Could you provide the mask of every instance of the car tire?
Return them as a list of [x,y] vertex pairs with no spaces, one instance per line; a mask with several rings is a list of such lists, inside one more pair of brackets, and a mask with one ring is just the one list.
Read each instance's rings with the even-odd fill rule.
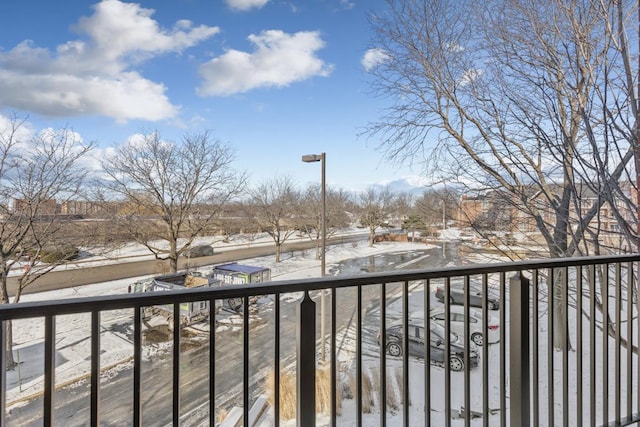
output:
[[387,350],[388,354],[392,356],[397,357],[402,355],[402,346],[397,342],[391,342],[387,344]]
[[499,310],[500,308],[500,304],[497,302],[493,302],[492,305],[492,309],[495,310]]
[[449,301],[450,305],[454,305],[455,303],[454,297],[450,296]]
[[483,335],[480,333],[474,333],[471,335],[471,339],[475,345],[476,344],[478,346],[483,346]]
[[237,297],[239,298],[230,298],[226,301],[230,309],[237,312],[241,309],[243,303],[241,298]]
[[452,371],[454,371],[458,372],[463,370],[464,368],[464,361],[459,356],[455,355],[450,357],[450,361],[449,366]]

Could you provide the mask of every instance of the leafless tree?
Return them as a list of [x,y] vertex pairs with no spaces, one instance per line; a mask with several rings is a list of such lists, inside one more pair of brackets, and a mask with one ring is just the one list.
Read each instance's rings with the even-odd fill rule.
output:
[[374,187],[369,187],[359,194],[360,225],[367,228],[369,232],[368,242],[369,246],[373,246],[375,240],[376,230],[387,225],[393,210],[393,205],[394,197],[388,187],[377,189]]
[[[615,198],[625,197],[628,208],[635,212],[635,202],[622,188],[620,182],[631,177],[635,148],[637,107],[633,84],[635,80],[628,40],[637,32],[629,22],[635,22],[637,3],[632,1],[550,0],[543,5],[527,0],[510,0],[479,2],[468,0],[389,0],[385,12],[371,18],[375,45],[386,59],[373,69],[374,90],[393,103],[383,118],[369,127],[370,134],[382,138],[382,144],[390,158],[400,161],[424,161],[425,170],[445,180],[464,184],[475,190],[501,191],[523,217],[533,222],[545,241],[551,257],[565,257],[593,251],[592,231],[600,210],[608,203],[615,210]],[[554,344],[558,349],[569,343],[563,329],[565,300],[557,299],[554,304]],[[619,214],[629,238],[636,240],[634,219]],[[582,206],[580,188],[588,187],[595,195],[590,206]],[[558,276],[556,295],[562,295],[563,280]]]
[[[84,143],[71,129],[48,129],[35,134],[27,129],[26,118],[15,115],[8,121],[8,126],[0,130],[0,225],[0,304],[18,303],[24,289],[75,254],[75,250],[70,250],[66,234],[62,232],[65,221],[62,216],[56,214],[56,204],[75,198],[81,193],[87,172],[81,165],[81,160],[93,147],[93,143]],[[11,322],[7,322],[6,359],[8,368],[15,365],[12,349],[12,331]],[[9,290],[9,276],[18,283]],[[63,254],[51,257],[52,252],[58,252]],[[45,261],[41,258],[45,253],[49,255]]]
[[[301,200],[301,217],[299,223],[299,229],[315,243],[315,258],[320,259],[320,249],[322,229],[322,210],[321,189],[319,184],[309,186],[304,189]],[[326,192],[326,234],[328,238],[349,225],[350,219],[347,213],[349,204],[349,195],[343,190],[334,190],[327,187]]]
[[449,221],[454,221],[457,219],[458,207],[458,196],[455,191],[445,188],[427,189],[417,198],[414,205],[416,213],[421,216],[425,224],[441,229],[445,227]]
[[103,182],[107,197],[117,198],[123,202],[118,218],[127,228],[133,240],[145,246],[157,259],[169,261],[171,271],[177,271],[178,261],[181,254],[190,247],[195,238],[214,224],[222,207],[240,193],[245,185],[246,177],[232,168],[232,163],[235,159],[235,152],[230,146],[213,138],[209,132],[184,136],[180,142],[163,140],[158,132],[152,132],[117,148],[113,154],[104,159],[102,165],[106,176]]
[[289,177],[277,176],[260,184],[254,189],[250,191],[251,199],[255,221],[259,224],[261,229],[268,234],[274,241],[276,262],[280,262],[282,246],[295,232],[300,220],[299,202],[300,196],[295,189]]

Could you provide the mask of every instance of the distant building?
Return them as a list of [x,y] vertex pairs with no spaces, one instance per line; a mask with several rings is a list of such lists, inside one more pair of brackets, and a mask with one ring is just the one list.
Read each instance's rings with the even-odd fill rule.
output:
[[[38,215],[53,215],[57,214],[57,205],[55,199],[49,199],[38,203],[38,212],[35,213]],[[33,203],[31,200],[25,199],[13,199],[13,211],[16,213],[24,212],[28,211]]]
[[114,212],[117,210],[117,206],[112,203],[101,203],[84,200],[70,200],[60,203],[60,213],[63,215],[78,215],[84,217],[102,217],[110,211]]

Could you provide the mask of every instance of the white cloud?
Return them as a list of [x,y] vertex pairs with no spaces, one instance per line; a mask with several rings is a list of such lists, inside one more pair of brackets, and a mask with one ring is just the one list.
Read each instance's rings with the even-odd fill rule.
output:
[[8,117],[0,114],[0,138],[6,140],[12,138],[16,141],[28,141],[33,137],[35,133],[30,122],[28,122],[26,117],[20,116],[15,116]]
[[352,9],[356,6],[355,2],[353,2],[349,0],[340,0],[340,5],[341,3],[342,7],[348,10]]
[[248,39],[255,47],[255,51],[251,53],[234,50],[230,50],[221,56],[213,59],[200,67],[200,73],[204,81],[197,91],[202,96],[222,96],[245,92],[260,87],[281,87],[316,76],[328,76],[334,68],[317,57],[315,53],[325,45],[318,32],[299,32],[291,35],[279,30],[269,30],[256,35],[250,35]]
[[254,8],[262,8],[270,0],[226,0],[227,6],[234,10],[242,11],[246,11],[250,10]]
[[388,59],[388,55],[382,49],[378,48],[374,48],[366,51],[361,61],[362,66],[364,67],[366,71],[369,71]]
[[151,17],[154,11],[132,3],[124,3],[118,0],[104,0],[94,6],[93,15],[81,18],[73,28],[86,39],[73,40],[58,46],[54,52],[35,46],[31,40],[24,41],[6,53],[0,53],[0,104],[11,107],[52,116],[101,115],[112,117],[119,121],[125,121],[130,119],[159,120],[176,116],[178,109],[166,96],[164,85],[145,78],[137,72],[132,71],[131,67],[151,58],[169,52],[179,52],[195,45],[219,32],[217,27],[195,26],[188,20],[178,20],[171,30],[162,29]]

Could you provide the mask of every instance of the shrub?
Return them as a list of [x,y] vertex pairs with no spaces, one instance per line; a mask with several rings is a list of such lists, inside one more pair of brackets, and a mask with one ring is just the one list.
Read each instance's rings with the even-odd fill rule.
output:
[[[297,408],[297,403],[296,399],[297,389],[295,373],[291,373],[283,369],[280,373],[280,415],[282,419],[286,420],[295,419]],[[326,367],[316,370],[316,411],[320,413],[330,414],[331,397],[330,390],[330,370]],[[265,394],[267,394],[269,403],[273,406],[275,400],[273,394],[275,381],[273,372],[269,372],[266,379],[265,386]],[[337,407],[336,409],[339,415],[342,407],[342,397],[339,393],[337,400]]]
[[61,245],[59,246],[51,247],[47,247],[43,248],[40,252],[40,261],[47,263],[56,263],[71,260],[77,258],[79,253],[79,249],[72,245]]

